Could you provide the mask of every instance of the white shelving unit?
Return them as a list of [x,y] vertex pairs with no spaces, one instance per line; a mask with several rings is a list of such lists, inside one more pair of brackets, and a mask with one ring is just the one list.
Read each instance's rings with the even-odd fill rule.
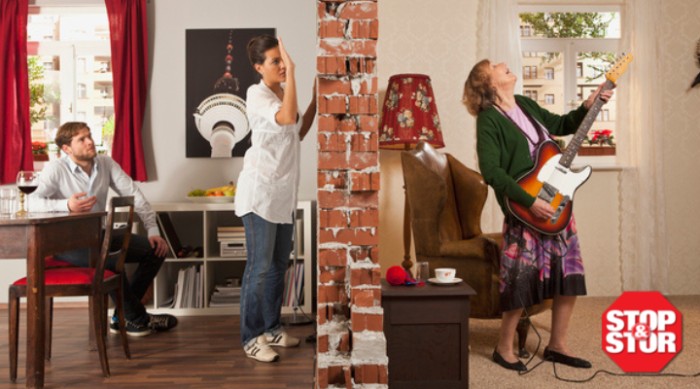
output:
[[[147,308],[152,312],[169,313],[178,316],[201,315],[216,315],[239,314],[240,306],[210,307],[209,300],[216,284],[222,284],[229,278],[242,278],[245,265],[245,258],[220,257],[220,246],[217,236],[217,226],[242,226],[242,220],[235,215],[233,203],[160,202],[150,204],[157,213],[168,213],[182,244],[202,248],[204,255],[200,258],[191,257],[185,258],[167,258],[154,281],[153,290],[153,300]],[[296,242],[294,251],[298,261],[303,261],[303,303],[299,307],[306,315],[311,316],[312,310],[312,272],[315,248],[315,240],[312,233],[312,225],[314,206],[313,201],[299,201],[297,206],[296,225],[300,230],[295,233],[301,242]],[[179,269],[191,266],[200,264],[200,270],[203,274],[202,291],[204,299],[204,308],[172,308],[167,306],[167,301],[173,297]],[[282,314],[293,313],[293,306],[283,306]]]

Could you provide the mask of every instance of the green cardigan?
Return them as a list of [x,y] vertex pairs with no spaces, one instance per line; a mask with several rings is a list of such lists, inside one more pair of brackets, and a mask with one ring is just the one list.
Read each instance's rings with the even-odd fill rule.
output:
[[[505,196],[529,208],[534,203],[535,199],[518,185],[516,180],[532,169],[534,164],[530,154],[527,139],[515,124],[498,111],[494,106],[479,113],[477,120],[477,151],[481,173],[485,180],[494,190],[502,210],[506,215]],[[566,135],[574,133],[588,111],[583,105],[565,115],[556,115],[542,108],[534,101],[524,96],[516,95],[516,100],[522,109],[528,113],[554,135]]]

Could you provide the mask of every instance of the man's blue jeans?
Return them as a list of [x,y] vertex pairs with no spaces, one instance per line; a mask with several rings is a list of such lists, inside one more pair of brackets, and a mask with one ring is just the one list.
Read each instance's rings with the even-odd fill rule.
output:
[[[122,277],[123,281],[123,294],[125,319],[135,323],[142,324],[147,323],[148,318],[146,314],[146,310],[141,301],[152,281],[157,274],[165,259],[156,256],[146,236],[132,234],[130,240],[125,262],[139,264],[133,274],[128,281],[126,276]],[[89,266],[89,249],[78,249],[56,255],[56,258],[69,262],[77,266],[85,267]],[[111,245],[113,249],[117,249],[121,244],[121,239],[114,239]],[[116,262],[112,261],[107,263],[107,269],[115,270]],[[111,298],[117,297],[113,293]]]
[[246,345],[252,340],[265,333],[276,333],[281,326],[280,321],[285,272],[288,266],[292,247],[293,224],[282,224],[272,223],[251,212],[242,216],[246,237],[247,261],[242,281],[240,315],[242,346]]

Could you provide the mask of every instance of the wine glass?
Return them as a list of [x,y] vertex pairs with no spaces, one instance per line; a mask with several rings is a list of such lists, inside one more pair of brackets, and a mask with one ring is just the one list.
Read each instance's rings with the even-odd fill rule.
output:
[[28,204],[25,211],[25,195],[29,195],[37,189],[38,185],[38,181],[39,173],[34,171],[20,171],[17,175],[16,183],[20,192],[20,208],[15,215],[20,216],[26,216],[28,213]]

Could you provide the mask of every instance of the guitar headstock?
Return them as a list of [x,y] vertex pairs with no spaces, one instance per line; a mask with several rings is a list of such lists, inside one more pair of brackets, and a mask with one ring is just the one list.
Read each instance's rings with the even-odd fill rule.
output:
[[612,83],[616,83],[617,79],[626,71],[629,64],[633,59],[632,53],[625,54],[623,53],[616,61],[614,65],[607,71],[605,75],[606,79],[612,82]]

